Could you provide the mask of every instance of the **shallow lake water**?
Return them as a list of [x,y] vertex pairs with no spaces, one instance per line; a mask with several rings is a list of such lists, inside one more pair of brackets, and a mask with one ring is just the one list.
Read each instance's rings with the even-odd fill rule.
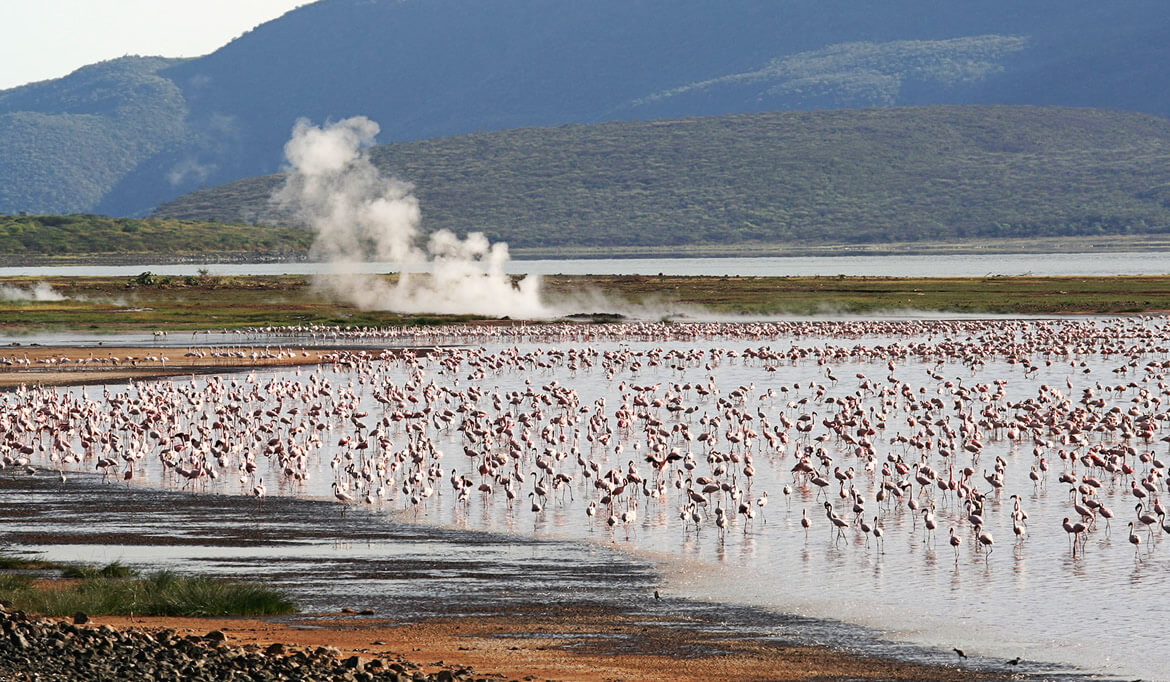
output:
[[[1080,253],[1006,254],[866,255],[702,258],[516,259],[506,264],[506,273],[516,275],[652,275],[715,276],[872,276],[897,277],[1072,276],[1156,275],[1170,273],[1170,260],[1160,251],[1132,252],[1097,251]],[[321,274],[332,272],[332,265],[318,262],[286,262],[282,263],[198,263],[142,265],[16,266],[0,267],[0,276],[135,276],[146,270],[160,275],[175,276],[195,275],[204,270],[213,275],[226,276],[248,275]],[[374,262],[355,264],[346,267],[365,273],[416,272],[425,271],[426,267]]]
[[[1056,674],[1074,667],[1091,675],[1157,678],[1170,664],[1155,617],[1170,601],[1160,582],[1170,562],[1160,518],[1148,526],[1138,519],[1163,496],[1169,323],[1165,317],[1119,319],[862,321],[613,326],[462,331],[463,342],[413,357],[379,356],[387,339],[352,339],[369,350],[338,353],[339,363],[308,368],[5,394],[6,414],[69,422],[58,444],[38,430],[30,465],[90,472],[107,457],[108,490],[164,488],[250,497],[263,484],[257,519],[282,495],[319,501],[320,528],[364,562],[392,554],[398,542],[347,536],[349,526],[422,525],[446,533],[450,544],[416,556],[468,553],[465,537],[518,538],[522,554],[544,565],[606,563],[595,553],[617,551],[660,572],[656,588],[670,598],[757,609],[864,627],[838,631],[834,645],[849,645],[848,637],[928,648],[950,663],[952,646],[989,662],[1024,657],[1023,671]],[[248,566],[268,552],[284,561],[339,561],[337,547],[318,544],[289,551],[267,544],[239,553]],[[1086,501],[1114,515],[1091,514],[1075,549],[1061,522]],[[421,348],[451,343],[449,330],[412,341]],[[202,559],[230,567],[237,552],[227,547]],[[487,561],[526,562],[493,545]],[[981,544],[969,515],[974,511],[994,544]],[[92,558],[114,560],[119,550],[91,547]],[[928,533],[924,516],[932,509],[936,528]],[[146,552],[166,562],[167,547]],[[302,517],[294,536],[314,525]],[[393,586],[370,580],[371,591]]]

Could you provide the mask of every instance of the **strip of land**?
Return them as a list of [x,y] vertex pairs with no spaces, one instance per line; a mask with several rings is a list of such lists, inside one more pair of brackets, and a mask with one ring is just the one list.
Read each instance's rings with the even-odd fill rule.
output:
[[24,385],[72,385],[123,382],[127,380],[246,370],[253,368],[310,365],[331,361],[338,356],[338,351],[318,348],[279,348],[259,346],[210,347],[195,348],[104,346],[37,346],[0,346],[0,388]]
[[[555,315],[572,315],[682,319],[704,315],[867,315],[928,313],[966,315],[991,314],[1132,314],[1170,311],[1170,276],[1060,277],[994,276],[969,278],[829,277],[570,276],[554,275],[541,277],[542,301]],[[483,316],[418,315],[360,308],[322,293],[307,276],[161,277],[146,273],[133,277],[0,277],[0,334],[16,338],[27,334],[74,332],[94,334],[170,332],[172,346],[180,331],[239,330],[241,343],[269,343],[263,330],[275,327],[330,328],[428,326],[495,319]],[[397,275],[382,275],[386,284],[395,285]]]
[[[391,618],[340,613],[303,615],[287,620],[96,617],[94,622],[119,628],[172,629],[179,634],[203,635],[216,629],[227,635],[227,644],[268,646],[277,642],[290,648],[328,646],[338,648],[343,656],[356,655],[366,659],[402,656],[429,672],[457,667],[474,669],[477,677],[513,679],[632,680],[697,680],[729,679],[750,680],[859,679],[915,680],[957,680],[973,678],[974,670],[950,666],[932,666],[861,656],[822,647],[808,647],[709,634],[680,627],[671,619],[636,618],[606,610],[584,609],[564,612],[555,617],[518,614],[430,620],[419,623],[400,623]],[[984,669],[980,679],[996,679]]]

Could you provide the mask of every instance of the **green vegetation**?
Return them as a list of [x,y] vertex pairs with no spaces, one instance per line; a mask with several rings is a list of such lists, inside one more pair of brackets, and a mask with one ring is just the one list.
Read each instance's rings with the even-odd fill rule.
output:
[[[14,608],[50,616],[65,616],[80,612],[97,615],[186,616],[191,617],[216,616],[275,615],[295,612],[295,606],[289,598],[274,590],[250,584],[201,576],[181,576],[171,571],[159,571],[138,579],[137,573],[117,561],[104,567],[86,566],[67,566],[62,572],[62,579],[39,579],[27,573],[5,573],[0,576],[0,598]],[[33,570],[44,566],[31,566],[20,560],[9,569]]]
[[166,219],[147,220],[89,215],[43,216],[0,216],[0,256],[81,257],[99,255],[194,255],[205,256],[210,253],[244,253],[254,257],[262,256],[287,258],[306,254],[312,239],[310,233],[302,228],[288,227],[271,227]]
[[[180,87],[158,72],[183,60],[126,57],[87,66],[61,80],[40,82],[0,92],[0,135],[5,153],[0,157],[0,206],[17,207],[34,213],[94,210],[110,192],[138,172],[137,183],[168,181],[156,167],[145,172],[139,167],[155,156],[194,137],[188,128],[188,107]],[[149,202],[138,210],[147,211],[154,202]]]
[[[1170,276],[1098,277],[997,277],[973,278],[590,276],[553,276],[541,278],[545,302],[576,319],[608,320],[627,303],[642,304],[680,320],[696,308],[720,314],[819,314],[829,312],[872,313],[900,310],[978,313],[1056,314],[1061,313],[1120,313],[1170,311]],[[220,329],[293,325],[335,325],[349,328],[454,323],[485,318],[472,316],[404,315],[391,312],[360,310],[324,297],[305,276],[172,278],[151,276],[152,284],[141,284],[144,274],[133,277],[49,278],[0,278],[0,286],[27,290],[41,281],[65,298],[54,301],[0,301],[0,330],[10,334],[52,330],[86,330],[99,332]],[[602,309],[577,309],[574,303],[585,292],[598,292],[607,302]]]
[[[1084,109],[1017,107],[934,107],[777,113],[505,131],[377,147],[371,157],[386,173],[412,181],[424,209],[424,230],[484,231],[492,240],[508,242],[515,255],[570,256],[774,255],[831,252],[847,247],[873,253],[954,250],[1027,250],[1161,244],[1170,242],[1170,121],[1149,116]],[[274,214],[268,200],[282,176],[265,176],[196,192],[160,207],[151,221],[87,215],[0,216],[0,260],[53,259],[58,262],[95,257],[209,257],[223,253],[245,258],[293,258],[307,255],[313,235],[301,227],[247,225],[249,218],[276,225],[291,223],[291,216]]]
[[66,566],[62,571],[62,577],[69,579],[84,579],[89,580],[101,578],[112,579],[123,579],[137,576],[137,571],[116,561],[101,567],[90,565],[74,565]]
[[[156,275],[147,271],[131,277],[58,277],[52,278],[10,277],[0,278],[0,285],[26,291],[42,282],[63,298],[56,300],[0,300],[0,329],[11,334],[39,330],[96,330],[109,331],[198,330],[263,326],[278,324],[310,324],[350,326],[355,327],[406,324],[430,325],[472,319],[472,316],[407,315],[378,311],[364,311],[324,298],[304,276],[218,276],[172,277]],[[393,283],[395,276],[386,276]]]
[[[182,193],[273,170],[297,116],[322,120],[360,113],[381,124],[383,141],[431,139],[472,132],[624,119],[650,120],[738,112],[841,109],[845,107],[1003,102],[1080,105],[1170,115],[1170,71],[1165,68],[1170,15],[1158,1],[1091,3],[1075,8],[1015,0],[979,2],[738,0],[733,3],[607,0],[579,3],[462,3],[456,15],[443,3],[347,1],[310,2],[208,54],[188,60],[128,57],[85,67],[66,77],[0,92],[0,212],[86,212],[137,216]],[[711,215],[734,231],[748,222],[770,231],[773,211],[725,216],[701,194],[694,213]],[[631,187],[614,185],[612,198],[625,202],[642,181],[634,176]],[[465,210],[446,223],[468,228],[482,216]],[[590,217],[576,212],[551,218],[553,223]],[[475,169],[495,175],[491,160]]]
[[[370,156],[384,172],[415,183],[427,230],[481,231],[522,253],[527,249],[620,253],[622,249],[691,252],[698,248],[756,250],[779,245],[805,249],[819,245],[979,241],[1170,234],[1170,121],[1152,116],[1089,109],[973,106],[774,113],[502,131],[377,147]],[[274,216],[266,198],[281,182],[280,175],[248,179],[190,194],[158,208],[156,217],[240,222],[243,216]]]
[[62,568],[60,564],[8,554],[0,554],[0,570],[7,571],[15,571],[13,570],[25,571],[55,569]]
[[584,288],[598,291],[608,298],[647,304],[670,313],[676,311],[675,319],[684,319],[690,307],[723,313],[818,315],[828,313],[870,314],[891,311],[927,311],[965,313],[1040,314],[1081,313],[1132,313],[1170,310],[1170,276],[1101,277],[1021,277],[939,278],[841,277],[674,277],[670,276],[552,277],[544,278],[546,297],[553,300]]

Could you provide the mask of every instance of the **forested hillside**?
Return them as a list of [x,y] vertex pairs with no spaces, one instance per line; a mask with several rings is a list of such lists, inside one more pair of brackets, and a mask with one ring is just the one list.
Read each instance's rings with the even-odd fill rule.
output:
[[[1021,107],[926,107],[753,114],[502,131],[374,147],[370,156],[383,172],[414,184],[426,230],[482,231],[515,247],[535,248],[766,243],[869,243],[1080,235],[1162,234],[1170,230],[1170,119],[1089,109]],[[283,179],[267,175],[200,191],[161,206],[155,216],[228,222],[289,221],[274,212],[267,199]]]
[[148,220],[76,214],[72,215],[34,215],[0,216],[0,257],[11,264],[23,257],[64,260],[95,256],[204,257],[213,254],[235,254],[253,259],[305,257],[313,237],[307,229],[288,226],[233,225],[215,222],[157,219]]

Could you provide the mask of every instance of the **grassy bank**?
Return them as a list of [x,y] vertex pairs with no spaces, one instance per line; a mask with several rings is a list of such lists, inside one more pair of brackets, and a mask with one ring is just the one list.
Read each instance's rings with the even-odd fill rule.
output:
[[[658,276],[553,276],[543,277],[543,297],[549,305],[568,313],[614,312],[627,304],[644,304],[670,317],[698,308],[717,314],[802,315],[838,312],[859,314],[906,311],[1039,314],[1156,312],[1170,310],[1170,276],[922,278],[863,277],[721,277]],[[475,316],[402,315],[390,312],[366,311],[326,298],[303,276],[203,277],[162,277],[143,273],[134,277],[0,278],[0,332],[13,333],[60,330],[101,332],[216,329],[305,324],[350,326],[421,325],[471,320]],[[595,293],[591,303],[575,303],[583,291]]]
[[[192,617],[277,615],[296,612],[295,604],[286,596],[274,590],[255,585],[203,576],[184,576],[165,570],[141,576],[128,567],[116,562],[103,567],[85,566],[57,566],[33,560],[5,557],[0,564],[0,599],[13,608],[49,616],[69,616],[81,612],[91,615],[126,615]],[[36,572],[57,568],[60,578],[37,577]]]
[[1132,313],[1170,310],[1170,276],[1102,277],[997,277],[975,278],[810,277],[637,277],[553,277],[545,279],[549,299],[566,296],[577,287],[591,287],[611,299],[661,305],[667,311],[673,306],[691,306],[722,313],[775,314],[816,314],[837,312],[855,314],[907,311],[1013,314],[1107,313]]

